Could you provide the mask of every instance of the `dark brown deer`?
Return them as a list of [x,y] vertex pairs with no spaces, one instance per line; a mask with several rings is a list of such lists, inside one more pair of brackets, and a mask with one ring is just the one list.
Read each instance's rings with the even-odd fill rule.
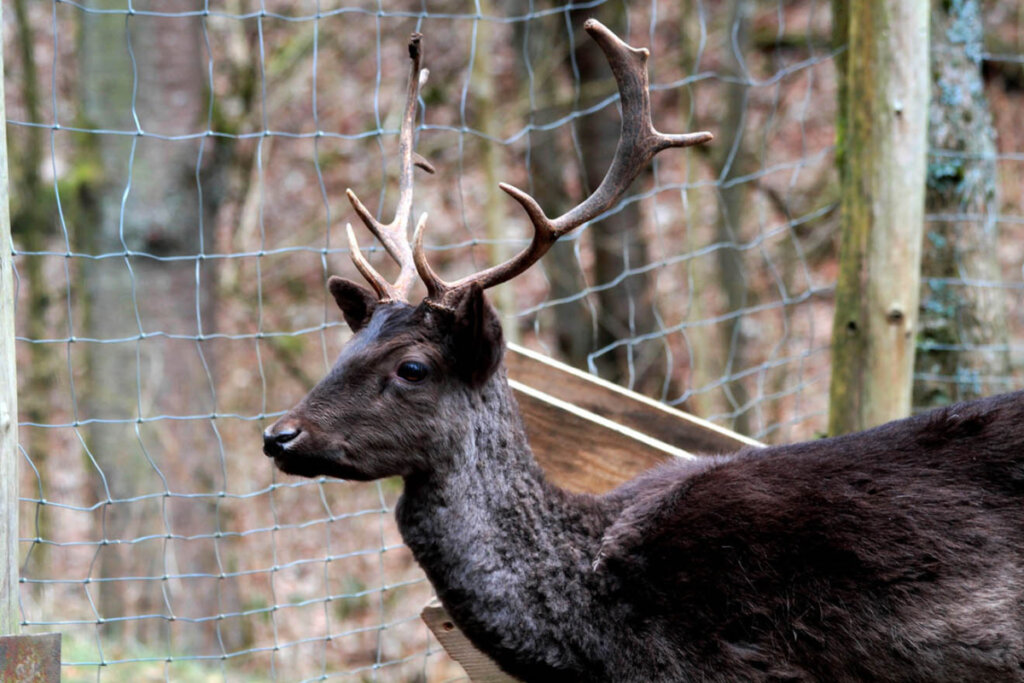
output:
[[[373,289],[332,277],[328,287],[355,334],[326,378],[264,434],[264,450],[285,473],[362,480],[401,475],[405,486],[396,514],[400,531],[458,627],[508,672],[525,680],[688,681],[822,680],[963,681],[1024,680],[1024,393],[959,405],[844,437],[681,462],[658,468],[603,496],[571,494],[547,482],[531,453],[503,368],[503,332],[482,291],[526,271],[560,237],[611,207],[658,150],[708,141],[710,133],[664,136],[651,127],[645,51],[631,48],[594,20],[585,28],[606,53],[622,94],[622,139],[604,183],[587,199],[563,216],[550,220],[530,196],[507,185],[501,187],[523,206],[536,230],[531,245],[508,262],[452,283],[443,282],[429,267],[422,246],[424,220],[421,216],[411,246],[407,237],[415,166],[430,167],[413,153],[413,124],[421,75],[418,35],[409,46],[413,64],[400,140],[400,196],[395,221],[382,226],[349,191],[354,209],[402,268],[395,284],[384,279],[361,256],[349,226],[352,257]],[[417,306],[405,301],[418,273],[429,293]]]

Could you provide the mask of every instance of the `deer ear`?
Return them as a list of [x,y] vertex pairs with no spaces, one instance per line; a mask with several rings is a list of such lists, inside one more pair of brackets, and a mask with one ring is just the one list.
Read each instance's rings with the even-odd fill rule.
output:
[[454,307],[453,350],[457,371],[472,387],[479,387],[490,378],[500,363],[504,350],[503,333],[497,314],[486,298],[480,284],[472,283]]
[[376,295],[369,289],[352,281],[339,277],[333,276],[328,279],[328,288],[342,312],[347,323],[354,333],[356,332],[368,323],[378,302]]

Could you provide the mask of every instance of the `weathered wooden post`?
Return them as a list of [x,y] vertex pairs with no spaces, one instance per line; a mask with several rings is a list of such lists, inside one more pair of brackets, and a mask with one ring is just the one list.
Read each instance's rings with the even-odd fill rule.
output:
[[927,118],[930,87],[929,54],[929,0],[868,0],[851,4],[836,0],[836,20],[845,20],[846,54],[839,61],[841,72],[838,154],[841,180],[842,241],[834,323],[829,428],[831,434],[855,431],[906,415],[910,411],[922,239],[927,139]]
[[6,116],[2,73],[3,57],[0,49],[0,122],[5,126],[0,139],[0,518],[0,632],[0,636],[15,634],[19,631],[18,574],[18,487],[17,464],[17,393],[14,337],[14,304],[12,243],[8,202],[8,161],[6,139]]
[[[6,117],[4,93],[2,36],[0,39],[0,681],[46,682],[60,681],[60,634],[20,636],[18,549],[18,497],[19,493],[17,428],[18,422],[15,344],[13,265],[13,250],[8,199],[8,159],[6,139]],[[4,23],[0,7],[0,27]]]

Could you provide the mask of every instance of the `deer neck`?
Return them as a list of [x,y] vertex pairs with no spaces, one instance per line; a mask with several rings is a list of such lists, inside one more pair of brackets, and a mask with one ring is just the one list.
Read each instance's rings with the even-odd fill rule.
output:
[[446,466],[428,475],[409,477],[396,514],[404,538],[455,621],[474,640],[521,655],[541,641],[554,662],[570,656],[558,643],[569,640],[557,632],[600,593],[593,566],[612,513],[595,497],[568,493],[547,481],[529,448],[517,405],[501,369],[474,401],[471,422],[452,446],[455,453]]

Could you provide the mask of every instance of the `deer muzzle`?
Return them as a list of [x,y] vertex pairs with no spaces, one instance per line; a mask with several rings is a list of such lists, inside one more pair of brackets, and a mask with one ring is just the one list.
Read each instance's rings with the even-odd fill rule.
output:
[[268,428],[263,432],[264,445],[263,449],[265,454],[270,457],[276,457],[285,453],[289,448],[297,442],[302,433],[302,429],[296,422],[289,420],[280,420]]

